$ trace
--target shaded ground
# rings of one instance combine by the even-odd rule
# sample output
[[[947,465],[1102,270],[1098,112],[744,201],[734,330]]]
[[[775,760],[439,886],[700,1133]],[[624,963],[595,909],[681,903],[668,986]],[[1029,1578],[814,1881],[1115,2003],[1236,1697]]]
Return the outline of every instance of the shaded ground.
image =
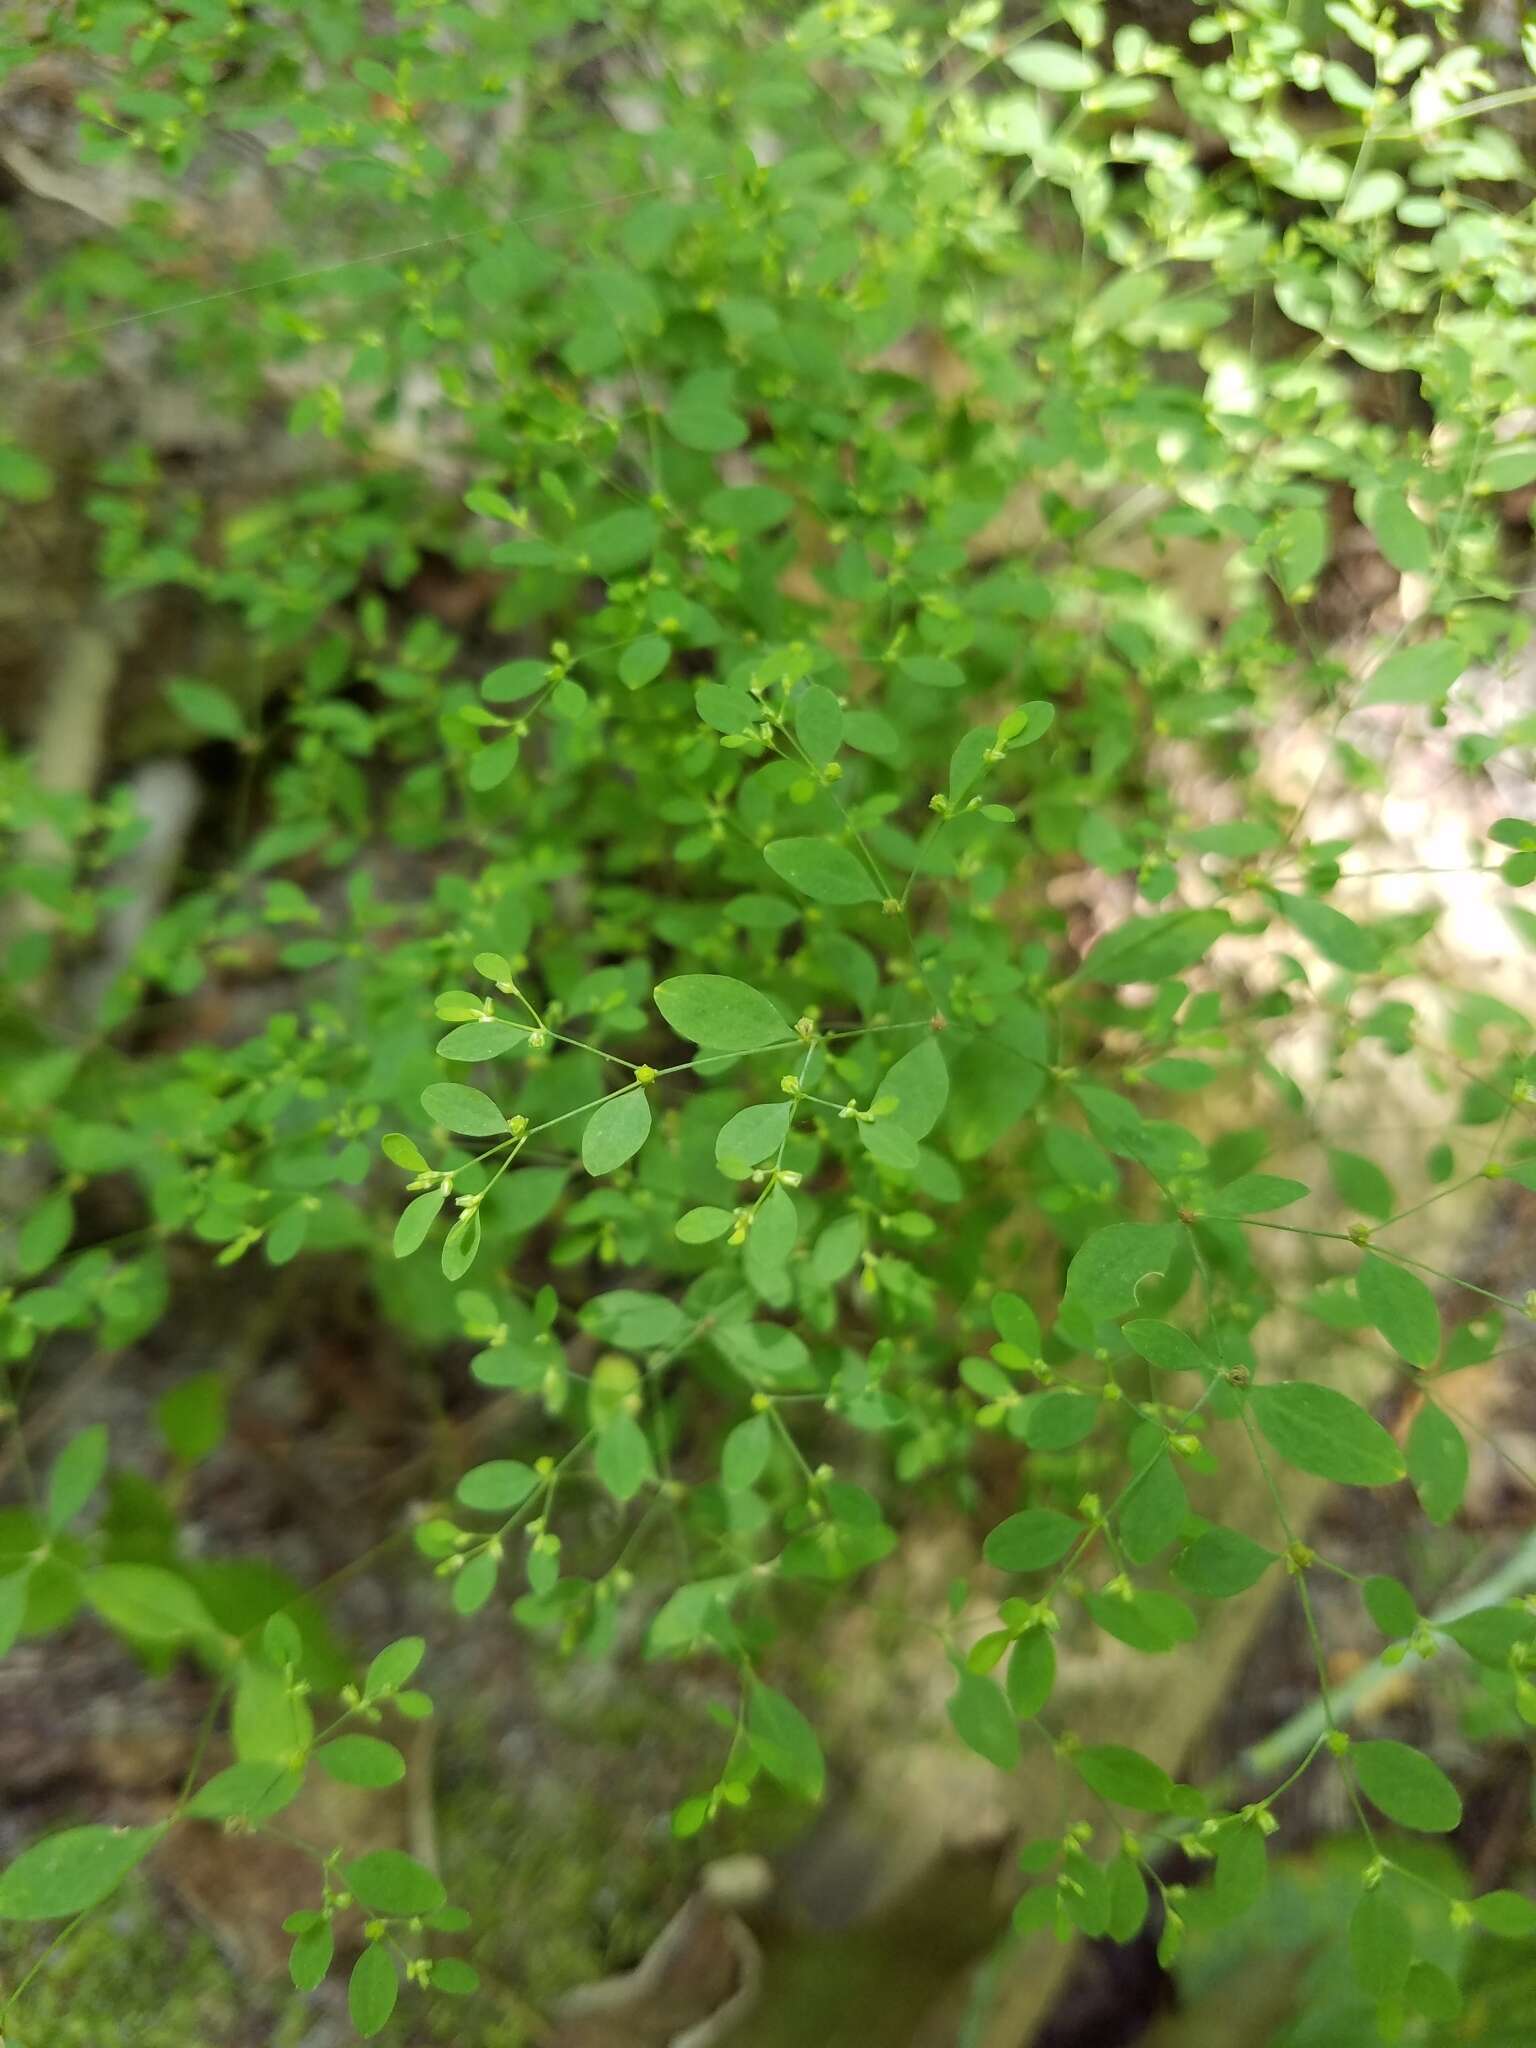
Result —
[[[668,1814],[720,1740],[707,1715],[712,1683],[675,1667],[648,1670],[629,1643],[611,1663],[564,1666],[546,1656],[493,1605],[468,1622],[451,1614],[425,1567],[406,1558],[397,1567],[343,1579],[331,1598],[337,1632],[365,1652],[399,1633],[424,1633],[439,1716],[433,1751],[413,1768],[428,1788],[373,1821],[437,1857],[451,1893],[475,1918],[466,1948],[488,1981],[487,1996],[434,2017],[404,2008],[391,2039],[517,2048],[536,2039],[537,2009],[558,1993],[634,1962],[693,1888],[704,1851],[672,1841]],[[219,1356],[220,1330],[244,1329],[229,1442],[195,1474],[186,1509],[202,1554],[273,1561],[306,1586],[326,1579],[421,1509],[455,1458],[455,1404],[429,1419],[408,1362],[375,1356],[365,1326],[294,1297],[283,1316],[249,1319],[239,1270],[210,1282],[204,1326],[157,1336],[104,1376],[84,1360],[52,1417],[58,1435],[76,1425],[72,1399],[112,1426],[116,1455],[158,1478],[167,1462],[147,1423],[157,1393]],[[164,1856],[97,1920],[43,1961],[11,2048],[217,2042],[229,2048],[326,2048],[348,2037],[339,1982],[300,2000],[282,1982],[282,1914],[305,1902],[303,1865],[269,1866],[207,1829],[199,1857]],[[181,1779],[210,1697],[208,1682],[189,1667],[155,1678],[88,1618],[59,1636],[20,1646],[0,1667],[0,1856],[59,1819],[140,1819]],[[1446,1395],[1476,1433],[1468,1506],[1451,1530],[1430,1533],[1407,1502],[1355,1488],[1337,1492],[1315,1539],[1321,1555],[1358,1576],[1392,1570],[1428,1609],[1485,1574],[1536,1515],[1536,1499],[1518,1471],[1536,1438],[1536,1393],[1523,1349],[1450,1382]],[[1525,1745],[1466,1741],[1455,1724],[1460,1694],[1451,1669],[1430,1686],[1404,1680],[1380,1694],[1369,1723],[1455,1760],[1469,1806],[1460,1842],[1480,1888],[1507,1881],[1532,1854],[1530,1763]],[[1108,2048],[1137,2040],[1175,2000],[1148,1937],[1128,1949],[1088,1948],[1043,2038],[1050,2048]],[[1202,1758],[1212,1774],[1315,1697],[1315,1667],[1298,1603],[1282,1601]],[[1311,1581],[1331,1677],[1340,1682],[1383,1646],[1350,1579],[1320,1570]],[[1511,1189],[1493,1212],[1469,1277],[1506,1295],[1524,1292],[1533,1197]],[[1341,1826],[1334,1774],[1315,1770],[1288,1796],[1287,1835],[1300,1849]],[[31,1966],[48,1937],[12,1929],[0,1951],[8,1973]],[[1385,1412],[1404,1427],[1411,1395]],[[711,1835],[711,1857],[742,1843]]]
[[[376,1826],[437,1859],[451,1896],[474,1915],[468,1950],[490,1986],[483,2000],[391,2037],[513,2048],[530,2038],[532,2005],[634,1959],[689,1891],[701,1854],[671,1840],[670,1814],[721,1740],[704,1713],[711,1688],[669,1667],[663,1676],[627,1653],[610,1663],[562,1664],[544,1655],[495,1603],[468,1621],[453,1614],[426,1566],[406,1553],[393,1567],[344,1579],[328,1602],[337,1635],[364,1655],[401,1634],[422,1633],[430,1645],[423,1676],[439,1706],[430,1756],[413,1757],[408,1800],[363,1793]],[[282,1916],[310,1902],[314,1882],[301,1858],[265,1865],[249,1843],[195,1828],[190,1855],[169,1844],[105,1915],[47,1961],[26,2001],[10,2048],[70,2048],[73,2041],[318,2047],[350,2036],[335,1986],[301,2001],[284,1985]],[[189,1540],[204,1556],[274,1563],[308,1587],[349,1565],[429,1499],[435,1456],[407,1375],[338,1356],[339,1336],[304,1315],[249,1347],[226,1446],[196,1472],[187,1501]],[[49,1824],[148,1819],[181,1782],[213,1694],[209,1680],[188,1665],[155,1677],[88,1616],[59,1633],[19,1644],[0,1668],[0,1860]],[[223,1274],[209,1288],[206,1329],[180,1328],[176,1358],[161,1333],[104,1377],[84,1369],[66,1387],[113,1430],[114,1457],[159,1479],[169,1463],[148,1425],[156,1395],[212,1360],[247,1283]],[[51,1934],[11,1928],[0,1939],[0,1981],[14,1982]],[[58,1436],[79,1424],[66,1399],[54,1414]]]

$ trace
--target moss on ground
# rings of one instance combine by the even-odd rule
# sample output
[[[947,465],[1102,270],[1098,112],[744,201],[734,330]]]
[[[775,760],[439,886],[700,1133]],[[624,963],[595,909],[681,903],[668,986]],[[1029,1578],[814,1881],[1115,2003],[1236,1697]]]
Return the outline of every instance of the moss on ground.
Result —
[[[473,2036],[476,2048],[524,2048],[528,2009],[625,1965],[646,1948],[689,1887],[697,1853],[672,1842],[666,1822],[677,1781],[652,1807],[636,1784],[648,1749],[658,1779],[676,1770],[648,1717],[627,1717],[620,1741],[606,1725],[589,1753],[587,1774],[541,1759],[523,1772],[492,1762],[479,1731],[456,1729],[452,1756],[438,1761],[438,1823],[444,1881],[474,1919],[468,1954],[489,1984],[516,1988],[476,2002],[489,2009],[501,2002],[504,2017]],[[466,2038],[457,2014],[438,2010],[436,2038],[459,2043]]]
[[[211,1936],[179,1912],[167,1910],[163,1893],[145,1876],[134,1876],[108,1905],[46,1955],[6,2027],[5,2048],[204,2048],[297,2048],[308,2016],[297,2001],[279,1987],[254,1986],[236,1976]],[[0,1926],[0,1980],[9,1992],[31,1968],[58,1930]]]
[[[770,1850],[805,1826],[805,1810],[763,1785],[749,1810],[730,1815],[704,1839],[679,1844],[670,1833],[671,1808],[704,1785],[729,1746],[729,1731],[713,1728],[704,1703],[646,1683],[580,1682],[567,1669],[540,1674],[537,1707],[509,1725],[497,1710],[454,1712],[434,1760],[435,1818],[442,1874],[452,1902],[469,1913],[472,1928],[452,1946],[480,1970],[484,1991],[468,2001],[403,1994],[397,2016],[379,2039],[395,2048],[528,2048],[537,2038],[538,2012],[563,1992],[628,1966],[644,1952],[693,1887],[702,1861],[744,1849]],[[255,1982],[233,1966],[212,1934],[177,1903],[150,1864],[44,1960],[4,2033],[4,2048],[300,2048],[339,2048],[352,2039],[337,1991],[302,1998],[281,1982]],[[0,1925],[0,2005],[60,1930]]]
[[[603,1726],[563,1729],[549,1753],[521,1773],[495,1758],[484,1729],[459,1721],[437,1771],[437,1824],[444,1882],[473,1923],[458,1952],[472,1959],[485,1981],[481,1996],[462,2001],[403,1995],[397,2017],[380,2038],[386,2044],[452,2043],[452,2048],[529,2048],[536,2037],[537,2008],[572,1986],[607,1974],[641,1954],[689,1889],[700,1851],[672,1842],[666,1821],[683,1763],[671,1738],[658,1735],[654,1715],[610,1700],[592,1718]],[[47,1954],[4,2034],[5,2048],[271,2048],[329,2048],[332,2034],[319,2001],[240,1975],[208,1932],[141,1871],[103,1909]],[[43,1953],[58,1929],[0,1925],[0,2003]],[[338,2044],[352,2038],[341,2020],[333,2035]]]
[[[527,1802],[477,1766],[461,1774],[439,1813],[445,1880],[474,1923],[463,1948],[485,1979],[481,1995],[462,2002],[403,1995],[396,2019],[380,2038],[387,2043],[451,2043],[453,2048],[531,2048],[538,2002],[604,1973],[645,1946],[668,1911],[665,1873],[616,1851],[614,1816],[594,1797],[561,1789],[559,1824],[531,1820]],[[216,1943],[147,1876],[135,1875],[104,1909],[46,1955],[4,2033],[5,2048],[296,2048],[331,2039],[313,2000],[278,1983],[256,1983],[236,1972]],[[58,1930],[0,1926],[0,1985],[7,1993],[27,1974]]]

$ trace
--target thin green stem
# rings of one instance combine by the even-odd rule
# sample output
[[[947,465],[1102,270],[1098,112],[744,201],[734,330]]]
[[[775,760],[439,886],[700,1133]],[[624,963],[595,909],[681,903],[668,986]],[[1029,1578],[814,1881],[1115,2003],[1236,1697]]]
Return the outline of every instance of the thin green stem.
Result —
[[[1319,1701],[1326,1726],[1325,1741],[1342,1737],[1333,1704],[1326,1654],[1300,1557],[1301,1548],[1294,1533],[1284,1499],[1275,1480],[1264,1448],[1245,1404],[1241,1412],[1241,1422],[1279,1522],[1292,1563],[1292,1573],[1318,1679]],[[1373,1854],[1377,1852],[1374,1829],[1365,1810],[1353,1772],[1340,1757],[1341,1772],[1360,1827]]]

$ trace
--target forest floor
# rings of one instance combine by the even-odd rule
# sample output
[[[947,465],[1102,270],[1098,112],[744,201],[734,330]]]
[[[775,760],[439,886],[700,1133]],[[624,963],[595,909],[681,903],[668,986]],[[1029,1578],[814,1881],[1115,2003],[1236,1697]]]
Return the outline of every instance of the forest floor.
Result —
[[[367,1649],[406,1632],[425,1635],[437,1712],[433,1740],[415,1751],[404,1797],[362,1816],[342,1802],[312,1820],[426,1853],[475,1922],[467,1947],[490,1989],[461,2014],[405,2019],[401,2042],[519,2048],[540,2039],[538,2015],[560,1993],[635,1963],[695,1886],[701,1851],[671,1839],[669,1809],[696,1787],[700,1744],[711,1741],[709,1677],[683,1666],[647,1667],[631,1639],[606,1661],[564,1664],[537,1648],[493,1606],[468,1622],[452,1615],[424,1564],[347,1575],[360,1551],[391,1540],[430,1497],[471,1404],[432,1415],[408,1360],[390,1355],[362,1304],[309,1278],[257,1303],[239,1267],[208,1280],[200,1311],[104,1367],[86,1357],[62,1381],[49,1424],[59,1438],[86,1418],[108,1421],[123,1462],[158,1480],[167,1461],[147,1422],[157,1394],[213,1362],[233,1366],[237,1387],[226,1444],[193,1474],[182,1510],[204,1555],[274,1564],[308,1586],[340,1573],[330,1601],[337,1636]],[[0,1968],[10,1978],[44,1957],[10,2048],[187,2048],[331,2048],[349,2036],[339,1987],[302,2000],[286,1987],[281,1918],[305,1899],[306,1868],[283,1852],[265,1860],[208,1827],[162,1853],[100,1920],[55,1952],[33,1931],[7,1933]],[[137,1821],[160,1810],[191,1763],[212,1682],[188,1664],[158,1676],[83,1616],[43,1650],[23,1643],[0,1668],[0,1857],[64,1818]],[[1446,1400],[1470,1427],[1474,1470],[1463,1515],[1439,1533],[1361,1489],[1334,1493],[1315,1539],[1326,1558],[1358,1576],[1392,1570],[1426,1609],[1481,1576],[1535,1519],[1536,1389],[1528,1346],[1457,1376]],[[1461,1740],[1456,1684],[1423,1685],[1406,1673],[1379,1688],[1361,1718],[1455,1759],[1469,1802],[1459,1844],[1480,1888],[1500,1883],[1530,1836],[1529,1751]],[[1144,2038],[1176,2002],[1175,1986],[1143,1943],[1085,1949],[1043,2037],[1045,2048],[1109,2048]],[[1200,1741],[1199,1772],[1215,1774],[1316,1696],[1315,1661],[1297,1602],[1279,1603],[1226,1709]],[[1490,1197],[1467,1275],[1517,1299],[1531,1283],[1536,1197],[1512,1188]],[[1320,1572],[1313,1593],[1331,1680],[1342,1684],[1381,1648],[1353,1582]],[[1298,1790],[1286,1827],[1298,1855],[1340,1826],[1328,1774],[1312,1773]],[[706,1855],[770,1846],[785,1817],[770,1817],[767,1831],[711,1838]],[[1390,1427],[1407,1428],[1411,1394],[1381,1410]]]

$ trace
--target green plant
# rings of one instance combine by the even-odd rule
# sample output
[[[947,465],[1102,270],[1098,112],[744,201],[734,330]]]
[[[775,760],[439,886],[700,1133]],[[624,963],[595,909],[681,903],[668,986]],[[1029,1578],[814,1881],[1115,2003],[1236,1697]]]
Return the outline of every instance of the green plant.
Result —
[[[1189,1917],[1257,1911],[1277,1802],[1301,1771],[1338,1769],[1362,1831],[1362,1982],[1384,2017],[1449,1995],[1383,1899],[1406,1881],[1500,1934],[1505,1908],[1438,1889],[1376,1829],[1453,1830],[1460,1797],[1430,1756],[1328,1723],[1285,1783],[1239,1805],[1052,1721],[1053,1636],[1069,1623],[1157,1656],[1198,1635],[1207,1605],[1287,1571],[1303,1606],[1322,1559],[1289,1527],[1276,1467],[1369,1488],[1411,1481],[1432,1523],[1457,1513],[1467,1451],[1434,1383],[1499,1351],[1528,1305],[1490,1297],[1452,1329],[1392,1222],[1504,1174],[1534,1187],[1529,1022],[1483,995],[1449,990],[1449,1044],[1393,988],[1425,958],[1432,917],[1353,913],[1348,849],[1266,785],[1265,725],[1298,703],[1330,734],[1329,773],[1371,803],[1387,783],[1372,735],[1445,733],[1474,791],[1502,759],[1527,769],[1536,727],[1480,713],[1480,688],[1525,642],[1504,500],[1534,480],[1525,152],[1496,115],[1536,98],[1446,7],[1234,6],[1193,14],[1177,42],[1069,0],[1013,32],[987,0],[948,19],[931,7],[421,7],[384,34],[346,3],[64,11],[31,46],[79,65],[82,165],[158,173],[122,227],[57,254],[29,293],[35,370],[71,393],[131,326],[210,411],[247,424],[280,397],[303,464],[235,503],[190,495],[142,440],[94,458],[86,504],[107,599],[183,592],[239,640],[239,672],[164,678],[167,707],[235,788],[212,867],[158,915],[91,1015],[60,1011],[137,830],[127,792],[50,794],[24,758],[5,763],[9,875],[27,925],[10,938],[6,1092],[16,1152],[41,1183],[16,1233],[3,1339],[19,1416],[71,1333],[129,1346],[175,1302],[167,1246],[190,1238],[220,1264],[344,1254],[423,1362],[467,1338],[477,1381],[522,1397],[508,1451],[467,1471],[414,1537],[460,1614],[493,1599],[566,1651],[602,1652],[625,1601],[649,1601],[648,1654],[713,1657],[738,1676],[740,1706],[675,1830],[691,1837],[768,1781],[814,1801],[824,1759],[772,1656],[786,1587],[845,1599],[926,1498],[976,1507],[978,1446],[1018,1447],[1017,1507],[980,1542],[978,1562],[1015,1577],[986,1632],[953,1630],[955,1732],[1003,1770],[1034,1723],[1112,1820],[1030,1844],[1018,1924],[1132,1936],[1147,1915],[1154,1825],[1215,1865],[1211,1887],[1167,1902],[1166,1955]],[[74,1438],[1,1527],[0,1635],[49,1630],[86,1604],[151,1658],[198,1657],[230,1705],[236,1764],[186,1791],[177,1814],[265,1825],[314,1769],[386,1785],[404,1764],[371,1727],[384,1700],[412,1714],[415,1643],[387,1645],[358,1683],[294,1585],[213,1597],[163,1507],[94,1516],[110,1446],[99,1428]],[[1405,1187],[1366,1154],[1331,1151],[1345,1229],[1266,1161],[1317,1109],[1271,1052],[1306,1016],[1334,1078],[1364,1041],[1461,1094],[1450,1135]],[[350,1991],[360,2033],[386,2024],[400,1978],[466,1991],[466,1966],[423,1958],[419,1936],[459,1924],[428,1870],[321,1859],[318,1902],[295,1913],[294,1982],[320,1981],[343,1893],[375,1915]],[[1435,1629],[1393,1578],[1361,1589],[1384,1637],[1471,1654],[1487,1729],[1536,1722],[1536,1615],[1517,1597]],[[43,1839],[0,1876],[0,1915],[47,1920],[90,1912],[161,1833],[86,1828]],[[1418,602],[1353,671],[1307,633],[1344,504]],[[1337,1386],[1288,1375],[1265,1330],[1295,1293],[1326,1328],[1410,1378],[1423,1402],[1406,1448]],[[146,1015],[271,958],[282,1004],[238,1043],[154,1049]],[[1274,1500],[1270,1543],[1199,1515],[1211,1475],[1246,1446]],[[225,1388],[195,1379],[159,1417],[180,1469],[219,1442]],[[25,530],[66,465],[18,438],[0,468]],[[410,599],[433,563],[489,593],[472,627],[453,628]],[[186,257],[176,196],[207,226],[255,208],[259,248]],[[1482,857],[1516,890],[1536,873],[1536,826],[1502,819]],[[99,1242],[89,1195],[105,1177],[129,1181],[143,1224]],[[1047,885],[1076,873],[1111,907],[1087,945]],[[1257,1256],[1269,1233],[1299,1233],[1329,1258],[1306,1280]],[[624,1539],[604,1555],[583,1506],[592,1487],[627,1512]],[[648,1539],[671,1524],[691,1563],[665,1588]],[[1170,573],[1131,573],[1113,541],[1134,531]],[[1205,812],[1178,797],[1173,761],[1222,792]],[[1259,941],[1271,971],[1247,983],[1225,967]]]

